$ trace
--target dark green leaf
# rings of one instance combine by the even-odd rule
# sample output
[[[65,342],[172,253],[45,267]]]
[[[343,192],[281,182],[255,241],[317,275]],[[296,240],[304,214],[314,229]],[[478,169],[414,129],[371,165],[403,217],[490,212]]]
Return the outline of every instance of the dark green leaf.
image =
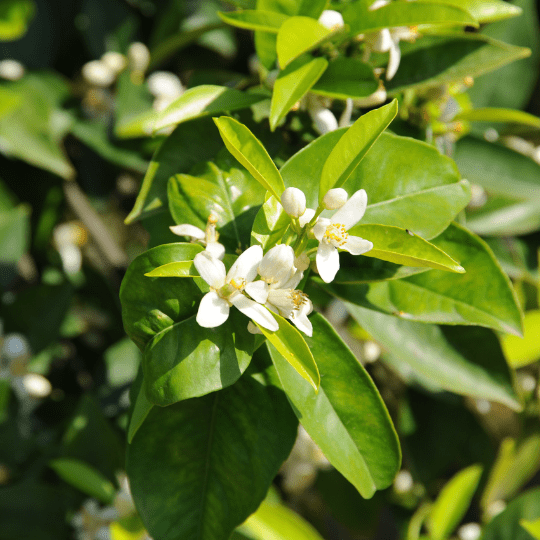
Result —
[[[26,32],[35,12],[35,4],[33,0],[3,0],[0,6],[0,41],[12,41],[21,38]]]

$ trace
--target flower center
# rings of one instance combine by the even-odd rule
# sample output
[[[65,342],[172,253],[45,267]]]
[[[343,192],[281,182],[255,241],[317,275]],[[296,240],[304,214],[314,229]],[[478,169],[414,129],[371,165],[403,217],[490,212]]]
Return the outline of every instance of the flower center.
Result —
[[[292,301],[294,306],[293,310],[298,310],[303,304],[307,302],[308,297],[306,294],[299,290],[292,290],[289,296],[289,297]]]
[[[243,291],[246,285],[246,280],[243,278],[235,278],[216,291],[220,297],[225,298],[223,299],[228,300],[231,296]]]
[[[342,247],[346,243],[348,238],[348,234],[344,225],[332,223],[327,228],[324,234],[323,239],[329,243],[336,247]]]

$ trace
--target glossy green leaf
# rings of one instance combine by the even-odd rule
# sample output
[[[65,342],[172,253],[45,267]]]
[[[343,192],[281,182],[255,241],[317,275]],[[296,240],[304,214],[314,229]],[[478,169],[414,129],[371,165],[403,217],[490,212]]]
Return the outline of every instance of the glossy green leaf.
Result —
[[[58,458],[49,462],[49,466],[66,482],[88,495],[97,499],[105,504],[112,504],[116,491],[113,484],[98,471],[91,466],[77,459],[67,458]]]
[[[360,325],[364,329],[388,351],[392,358],[391,365],[397,362],[404,364],[430,382],[436,387],[463,395],[481,398],[502,403],[516,410],[520,410],[521,406],[512,385],[512,376],[506,363],[496,336],[488,330],[480,328],[464,328],[442,327],[404,320],[351,304],[347,304],[347,309]]]
[[[260,182],[262,186],[273,194],[278,200],[285,188],[280,174],[265,148],[261,143],[251,132],[247,127],[230,117],[222,117],[213,119],[227,148],[232,155]]]
[[[523,338],[508,335],[502,336],[501,343],[505,355],[510,366],[516,369],[540,360],[540,341],[537,336],[540,336],[540,310],[532,310],[525,312],[523,324],[524,328]]]
[[[31,21],[35,14],[36,8],[35,4],[33,0],[3,0],[0,6],[0,41],[12,41],[21,38],[26,32]]]
[[[251,244],[260,244],[265,252],[274,246],[280,243],[291,222],[290,218],[285,212],[279,201],[272,195],[262,206],[258,212],[253,223],[251,234],[252,241]]]
[[[167,209],[167,186],[169,178],[176,174],[189,172],[195,164],[213,158],[222,147],[222,142],[215,129],[211,119],[202,119],[179,125],[156,150],[145,176],[133,208],[125,221],[128,224],[157,211]]]
[[[153,403],[160,406],[167,406],[180,401],[205,395],[234,384],[249,365],[254,348],[254,336],[247,331],[247,319],[235,310],[232,311],[227,322],[215,328],[203,328],[196,321],[194,316],[171,326],[158,334],[149,342],[145,350],[143,359],[144,377],[147,398]]]
[[[357,2],[350,4],[343,10],[344,22],[350,26],[352,34],[372,32],[388,28],[403,26],[416,26],[422,24],[443,25],[454,26],[458,25],[467,26],[478,26],[477,21],[464,9],[452,5],[421,1],[421,2],[396,3],[392,2],[377,9],[370,10],[367,3]]]
[[[378,138],[395,117],[398,111],[397,100],[393,100],[391,103],[362,115],[342,136],[332,150],[322,168],[319,192],[319,201],[321,201],[328,190],[342,186],[351,175],[361,161],[374,144]]]
[[[323,58],[311,58],[307,56],[299,59],[293,62],[280,72],[274,86],[271,103],[270,118],[271,129],[274,130],[280,121],[289,111],[310,89],[313,85],[322,75],[328,65],[328,61]]]
[[[531,52],[526,48],[509,45],[478,34],[469,33],[457,36],[426,36],[413,45],[408,46],[402,45],[402,57],[399,70],[391,81],[387,81],[386,86],[389,94],[393,95],[409,88],[423,89],[444,84],[461,81],[466,77],[475,77],[498,68],[506,64],[528,56]]]
[[[306,16],[318,19],[324,10],[327,4],[327,0],[300,0],[297,15],[302,16]]]
[[[194,265],[192,260],[190,261],[181,261],[169,263],[156,268],[153,270],[145,274],[145,276],[152,277],[198,277],[199,275]]]
[[[276,374],[271,367],[262,372],[246,374],[232,387],[199,398],[189,399],[165,408],[154,407],[134,437],[127,454],[127,471],[130,478],[132,494],[142,519],[151,536],[163,540],[227,540],[234,529],[256,510],[266,493],[273,478],[290,451],[296,437],[297,423],[283,392],[272,384]]]
[[[263,334],[285,360],[293,367],[296,372],[312,386],[312,390],[318,391],[321,379],[319,371],[313,355],[302,334],[290,323],[278,314],[271,313],[279,325],[279,330],[272,332],[257,324]]]
[[[510,3],[500,0],[428,0],[432,3],[437,2],[461,8],[468,12],[481,24],[498,21],[513,17],[519,16],[522,12],[521,8]]]
[[[221,19],[225,22],[236,27],[251,30],[258,30],[277,34],[283,23],[288,19],[287,15],[271,11],[255,10],[240,10],[232,12],[218,12]]]
[[[314,85],[311,90],[313,93],[327,97],[338,99],[345,99],[349,98],[356,99],[365,97],[375,92],[378,88],[378,82],[370,65],[356,58],[352,58],[339,56],[339,57],[331,61],[323,74]]]
[[[434,245],[406,230],[395,227],[380,225],[366,225],[360,224],[350,229],[349,234],[363,238],[372,242],[375,247],[363,255],[376,258],[402,265],[426,267],[450,271],[458,273],[465,273],[464,269],[448,255]]]
[[[452,532],[463,518],[471,502],[473,496],[478,486],[482,472],[482,467],[479,465],[472,465],[453,476],[440,492],[432,507],[427,523],[431,540],[444,540],[449,537]]]
[[[268,346],[282,385],[301,423],[335,468],[353,484],[363,497],[370,498],[377,489],[383,489],[391,484],[400,464],[400,451],[398,439],[385,406],[374,384],[362,366],[324,318],[319,313],[310,317],[313,324],[313,338],[306,339],[317,361],[321,375],[321,384],[317,395],[273,346]]]
[[[454,120],[476,121],[483,122],[496,122],[513,123],[540,129],[540,118],[526,112],[512,109],[497,108],[491,107],[483,107],[485,108],[472,109],[458,113],[454,118]]]
[[[277,37],[277,55],[280,67],[283,69],[293,61],[305,53],[312,50],[331,37],[335,33],[310,17],[299,16],[288,18],[280,27]]]
[[[142,366],[141,365],[139,373],[130,390],[130,398],[132,406],[127,433],[127,438],[128,444],[132,442],[134,436],[154,406],[147,398],[143,378]]]
[[[231,88],[212,85],[202,85],[187,90],[184,94],[172,103],[164,110],[160,112],[155,121],[154,126],[154,131],[158,131],[164,128],[184,122],[199,117],[220,113],[224,111],[232,111],[249,107],[254,104],[266,98],[266,96],[253,93],[247,93]]]
[[[510,502],[504,511],[497,515],[485,526],[481,540],[531,540],[532,536],[522,527],[521,521],[535,521],[540,518],[540,489],[536,488],[525,492]]]
[[[200,290],[191,279],[186,279],[155,277],[147,277],[145,274],[165,264],[176,261],[192,260],[203,248],[195,244],[178,243],[162,245],[149,250],[137,257],[130,265],[122,282],[120,294],[124,327],[127,333],[140,349],[144,350],[148,342],[157,334],[177,323],[190,317],[195,313],[201,296]]]

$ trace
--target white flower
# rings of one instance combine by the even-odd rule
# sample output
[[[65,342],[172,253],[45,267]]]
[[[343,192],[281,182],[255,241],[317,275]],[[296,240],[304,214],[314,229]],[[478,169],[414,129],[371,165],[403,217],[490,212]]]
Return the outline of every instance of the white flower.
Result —
[[[305,211],[299,219],[299,223],[301,227],[305,227],[313,218],[316,212],[315,210],[307,207]]]
[[[335,188],[329,190],[325,195],[322,202],[325,209],[336,210],[340,208],[347,202],[348,196],[347,192],[342,188]]]
[[[150,53],[147,47],[144,43],[138,42],[134,42],[129,46],[128,51],[128,57],[131,68],[135,71],[141,72],[145,72],[150,62]]]
[[[241,254],[227,273],[223,262],[215,258],[211,254],[204,252],[197,254],[194,259],[194,264],[200,275],[208,284],[211,290],[201,299],[196,319],[200,326],[208,328],[216,327],[224,323],[229,315],[230,306],[233,305],[252,320],[271,331],[277,331],[279,326],[268,310],[257,302],[248,298],[244,293],[246,286],[252,282],[257,275],[257,268],[263,257],[262,248],[258,246],[252,246]]]
[[[100,87],[107,87],[114,83],[116,76],[115,72],[106,64],[100,60],[93,60],[85,64],[82,69],[82,74],[84,78],[89,84]]]
[[[25,71],[23,64],[13,59],[5,59],[0,62],[0,78],[3,78],[7,80],[14,81],[21,79],[24,75]]]
[[[127,65],[127,61],[126,57],[122,54],[118,52],[112,51],[108,51],[101,56],[101,61],[111,69],[116,74],[120,73]]]
[[[306,208],[306,198],[304,193],[299,189],[294,187],[290,187],[285,190],[281,196],[281,203],[286,213],[290,216],[295,218],[299,218],[305,212]]]
[[[225,254],[225,248],[222,244],[218,242],[219,234],[216,229],[217,217],[213,214],[211,214],[208,219],[207,226],[205,231],[197,227],[190,224],[182,224],[170,227],[171,232],[180,236],[184,236],[189,237],[199,242],[206,247],[206,251],[208,252],[214,257],[221,260]]]
[[[330,218],[320,218],[313,229],[314,236],[319,242],[316,258],[317,267],[320,275],[324,282],[328,283],[333,280],[339,268],[339,257],[338,248],[349,252],[354,255],[360,255],[374,248],[371,242],[355,236],[349,236],[347,231],[357,223],[364,215],[367,205],[367,193],[362,189],[353,194],[349,200]]]
[[[342,14],[337,11],[333,10],[324,10],[318,20],[319,23],[325,27],[331,30],[336,30],[344,26],[344,20]]]

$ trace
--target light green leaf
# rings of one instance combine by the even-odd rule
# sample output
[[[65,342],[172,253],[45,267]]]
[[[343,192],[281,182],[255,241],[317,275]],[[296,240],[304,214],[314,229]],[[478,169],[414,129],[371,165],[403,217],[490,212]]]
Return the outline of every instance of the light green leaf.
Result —
[[[310,89],[313,85],[322,75],[328,65],[328,61],[323,58],[311,58],[308,55],[293,62],[280,72],[274,86],[271,103],[270,118],[271,129],[274,130],[280,121],[289,111]]]
[[[32,0],[3,0],[0,6],[0,41],[11,41],[19,39],[27,32],[28,26],[33,18],[35,13],[35,2]]]
[[[500,0],[429,0],[430,3],[440,3],[454,6],[466,10],[481,24],[503,20],[509,18],[518,16],[522,13],[522,9],[508,2]]]
[[[382,345],[387,352],[383,356],[383,360],[391,366],[400,364],[431,383],[435,387],[460,394],[502,403],[516,410],[520,410],[521,406],[512,385],[512,376],[506,363],[496,336],[488,330],[480,328],[443,327],[404,320],[348,303],[347,309],[363,329]]]
[[[277,55],[280,67],[283,69],[291,62],[307,52],[312,50],[325,41],[331,38],[336,33],[309,17],[300,16],[288,18],[282,25],[279,30],[277,37]]]
[[[389,94],[394,95],[408,88],[423,89],[463,80],[466,76],[475,77],[496,69],[506,64],[530,55],[530,50],[522,47],[517,47],[477,34],[469,34],[442,36],[425,36],[415,44],[410,45],[402,44],[402,56],[399,70],[391,81],[387,81],[386,86]],[[413,5],[414,1],[407,4]]]
[[[267,98],[267,96],[250,93],[246,93],[236,89],[212,85],[202,85],[187,90],[184,94],[172,103],[164,110],[158,114],[154,124],[154,131],[158,131],[164,128],[184,122],[198,117],[210,115],[226,111],[231,111],[246,108],[262,100]]]
[[[321,176],[319,191],[319,200],[320,202],[328,190],[342,186],[381,134],[388,126],[395,117],[398,111],[397,100],[393,100],[391,103],[362,115],[343,135],[334,147],[323,166]]]
[[[251,245],[258,244],[262,246],[265,252],[274,246],[280,243],[291,222],[290,217],[286,214],[281,205],[273,195],[262,205],[255,218],[251,234]]]
[[[152,277],[198,277],[199,275],[194,265],[192,260],[188,261],[179,261],[165,264],[145,274],[145,276]]]
[[[299,375],[309,383],[317,393],[320,383],[320,374],[312,353],[301,333],[291,324],[281,316],[272,312],[272,315],[279,324],[279,330],[272,332],[257,324],[263,334],[279,353],[294,369]]]
[[[269,191],[279,200],[281,194],[285,189],[281,175],[264,147],[261,143],[251,132],[247,127],[230,117],[222,117],[213,119],[227,148],[232,155]]]
[[[530,534],[537,540],[540,540],[540,518],[533,521],[524,520],[524,519],[520,520],[520,525]]]
[[[540,336],[540,310],[533,310],[525,312],[523,323],[524,328],[523,339],[517,336],[505,335],[501,337],[501,344],[509,365],[515,369],[525,366],[540,360],[540,341],[537,336]]]
[[[234,529],[253,513],[264,498],[272,480],[291,449],[296,437],[297,423],[283,392],[274,386],[275,372],[271,367],[264,371],[247,373],[235,384],[227,389],[198,398],[186,400],[168,407],[154,407],[135,435],[127,451],[127,469],[133,496],[142,520],[152,537],[162,540],[227,540]]]
[[[356,58],[344,57],[340,56],[330,62],[326,70],[311,89],[312,93],[336,99],[344,99],[351,98],[355,99],[365,97],[375,92],[378,88],[378,82],[370,65]]]
[[[441,491],[432,507],[427,523],[431,540],[444,540],[449,537],[452,532],[462,519],[466,512],[470,504],[475,491],[476,491],[483,469],[480,465],[473,465],[454,475]]]
[[[105,504],[112,504],[116,492],[116,489],[112,483],[93,467],[77,459],[67,458],[58,458],[49,462],[49,466],[66,482],[88,495],[97,499]]]
[[[540,127],[540,118],[526,112],[512,109],[489,107],[483,107],[485,108],[480,108],[462,111],[455,116],[454,120],[476,121],[485,122],[499,122],[519,124],[539,129]]]
[[[401,228],[381,225],[365,225],[361,224],[350,229],[349,234],[363,238],[372,242],[374,246],[372,250],[368,251],[363,255],[373,257],[398,264],[414,267],[415,266],[434,268],[459,273],[465,272],[462,266],[441,250],[420,237]]]
[[[416,26],[422,24],[443,25],[454,26],[458,25],[478,27],[477,21],[464,9],[451,5],[421,1],[416,2],[393,2],[371,11],[366,2],[355,2],[347,6],[343,11],[344,22],[350,26],[352,34],[372,32],[388,28],[403,26]]]
[[[282,385],[293,407],[303,426],[332,464],[353,484],[363,497],[370,498],[377,489],[383,489],[391,484],[400,464],[400,452],[398,439],[385,406],[374,384],[362,366],[324,318],[319,313],[310,317],[314,327],[313,338],[307,338],[307,342],[317,360],[321,374],[321,385],[317,395],[273,346],[268,346]]]
[[[218,14],[223,21],[235,27],[251,30],[258,30],[266,32],[277,33],[282,25],[288,18],[288,16],[277,12],[258,10],[241,10],[233,12],[218,12]]]

